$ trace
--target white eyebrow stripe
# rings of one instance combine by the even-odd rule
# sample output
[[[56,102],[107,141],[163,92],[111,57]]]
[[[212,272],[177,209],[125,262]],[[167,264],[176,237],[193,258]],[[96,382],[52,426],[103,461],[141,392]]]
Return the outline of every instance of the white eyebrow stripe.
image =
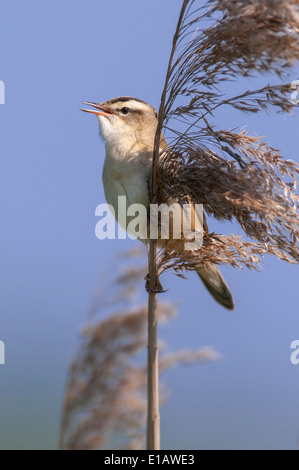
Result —
[[[132,100],[131,100],[127,103],[129,108],[130,106],[132,109],[139,110],[147,110],[151,109],[150,106],[143,103]]]
[[[144,103],[133,100],[129,100],[125,102],[120,102],[114,103],[114,107],[116,108],[123,107],[127,107],[137,111],[147,111],[152,110],[152,107],[151,106]]]

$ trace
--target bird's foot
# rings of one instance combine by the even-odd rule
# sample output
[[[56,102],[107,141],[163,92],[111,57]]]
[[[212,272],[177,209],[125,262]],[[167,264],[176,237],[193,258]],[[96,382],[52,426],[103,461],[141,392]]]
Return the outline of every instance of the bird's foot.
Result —
[[[158,277],[154,280],[151,279],[149,273],[145,276],[146,283],[145,287],[147,292],[152,293],[163,293],[167,291],[163,289],[163,288]]]

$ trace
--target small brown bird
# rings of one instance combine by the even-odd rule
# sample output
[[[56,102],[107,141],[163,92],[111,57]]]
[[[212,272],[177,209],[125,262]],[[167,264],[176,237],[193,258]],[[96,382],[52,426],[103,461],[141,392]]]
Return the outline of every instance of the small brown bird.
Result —
[[[122,226],[123,217],[118,212],[118,196],[126,196],[128,205],[141,204],[149,210],[150,204],[150,195],[149,190],[155,133],[157,126],[157,114],[154,108],[140,99],[125,96],[112,99],[106,102],[100,103],[83,102],[96,109],[82,109],[82,111],[95,114],[99,120],[100,134],[106,145],[106,156],[103,171],[103,182],[106,200],[115,209],[115,217]],[[217,302],[231,311],[234,307],[233,297],[224,279],[217,266],[212,265],[207,267],[199,267],[198,274],[207,289]],[[166,145],[164,138],[161,142],[161,148]],[[123,227],[127,230],[128,219]]]

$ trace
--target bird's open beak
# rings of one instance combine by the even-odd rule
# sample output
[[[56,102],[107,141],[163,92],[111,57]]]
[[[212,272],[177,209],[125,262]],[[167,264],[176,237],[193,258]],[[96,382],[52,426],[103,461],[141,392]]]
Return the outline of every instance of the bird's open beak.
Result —
[[[98,116],[106,116],[114,114],[116,114],[105,108],[99,104],[94,103],[90,102],[84,102],[82,103],[93,107],[97,109],[96,110],[86,109],[79,109],[82,111],[94,114]]]

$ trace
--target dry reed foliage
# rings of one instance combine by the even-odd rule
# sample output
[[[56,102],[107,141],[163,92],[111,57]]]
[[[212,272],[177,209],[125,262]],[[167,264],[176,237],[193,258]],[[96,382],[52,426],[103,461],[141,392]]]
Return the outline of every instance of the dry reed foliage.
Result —
[[[87,450],[106,448],[135,450],[145,448],[145,436],[147,401],[146,391],[147,377],[145,359],[147,315],[147,305],[136,303],[138,292],[143,292],[143,284],[145,269],[138,266],[131,265],[113,280],[103,285],[92,308],[93,318],[82,331],[81,345],[70,367],[64,402],[61,430],[60,449]],[[161,372],[179,363],[188,364],[218,359],[219,355],[212,348],[207,347],[194,351],[183,350],[173,353],[164,353],[160,360],[160,368]],[[174,316],[174,306],[165,302],[160,302],[158,311],[159,321],[168,320]],[[98,313],[102,314],[109,312],[109,316],[98,320],[93,316]]]
[[[282,112],[290,112],[293,106],[290,100],[290,84],[266,85],[255,90],[248,90],[229,97],[220,90],[225,81],[266,73],[282,78],[299,57],[299,1],[269,0],[229,0],[207,1],[204,7],[198,9],[196,0],[185,0],[174,39],[172,54],[173,58],[167,74],[159,116],[159,123],[156,143],[164,132],[170,144],[162,152],[156,164],[152,201],[159,203],[174,199],[183,204],[191,200],[195,203],[204,205],[205,212],[219,220],[238,221],[249,241],[241,237],[217,235],[205,231],[203,247],[196,252],[178,252],[174,241],[170,241],[167,247],[159,256],[158,266],[160,271],[172,268],[179,274],[185,269],[196,269],[201,265],[213,263],[252,268],[258,267],[262,255],[268,253],[291,263],[299,262],[298,235],[298,196],[296,192],[299,165],[291,160],[285,160],[278,151],[258,137],[249,136],[245,131],[217,129],[212,121],[214,113],[221,107],[228,106],[246,113],[255,113],[272,108]]]

